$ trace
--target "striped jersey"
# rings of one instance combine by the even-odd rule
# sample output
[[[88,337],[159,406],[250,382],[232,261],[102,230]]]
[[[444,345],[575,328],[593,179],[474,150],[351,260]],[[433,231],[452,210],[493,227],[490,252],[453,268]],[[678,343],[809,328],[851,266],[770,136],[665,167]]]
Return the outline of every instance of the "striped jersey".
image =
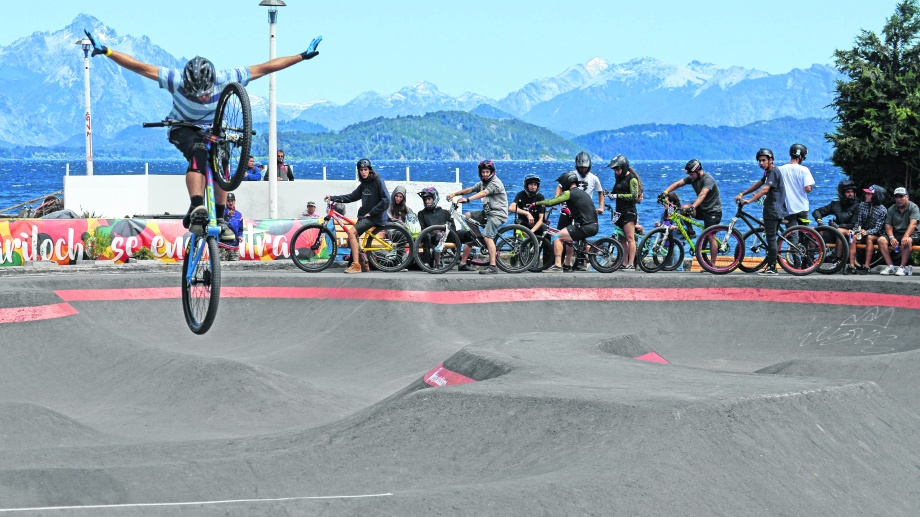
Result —
[[[225,86],[231,82],[237,82],[245,87],[251,79],[249,67],[243,67],[217,71],[214,84],[209,98],[206,102],[202,102],[197,98],[190,98],[186,97],[183,85],[183,70],[159,67],[158,74],[158,83],[160,88],[166,89],[172,94],[173,106],[168,118],[198,124],[202,126],[209,126],[213,123],[213,119],[220,94]]]

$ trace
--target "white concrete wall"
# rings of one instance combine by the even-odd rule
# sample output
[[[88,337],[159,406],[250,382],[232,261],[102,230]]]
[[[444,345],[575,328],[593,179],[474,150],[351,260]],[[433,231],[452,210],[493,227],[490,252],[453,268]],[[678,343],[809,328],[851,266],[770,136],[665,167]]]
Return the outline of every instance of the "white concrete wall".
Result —
[[[162,214],[184,215],[188,208],[188,197],[184,175],[135,175],[117,176],[96,175],[92,176],[64,176],[64,207],[80,214],[85,211],[107,218],[122,218],[126,216]],[[358,186],[355,180],[296,180],[296,182],[278,182],[278,217],[282,219],[296,218],[306,211],[307,201],[317,202],[317,212],[325,211],[324,195],[338,195],[352,192]],[[245,218],[258,219],[269,219],[269,182],[244,182],[235,191],[238,208]],[[417,211],[422,208],[422,200],[416,195],[423,187],[434,186],[440,192],[440,206],[448,207],[445,195],[463,188],[459,183],[436,183],[397,181],[387,180],[387,187],[391,194],[397,185],[407,188],[407,201],[412,209]],[[346,215],[355,216],[360,202],[348,204]]]

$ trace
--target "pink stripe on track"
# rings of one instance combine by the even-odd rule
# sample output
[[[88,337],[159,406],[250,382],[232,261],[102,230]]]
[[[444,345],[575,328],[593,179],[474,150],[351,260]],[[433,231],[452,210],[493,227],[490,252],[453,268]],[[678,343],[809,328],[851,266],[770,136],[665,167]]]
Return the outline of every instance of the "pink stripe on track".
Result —
[[[28,307],[6,308],[0,308],[0,324],[7,323],[16,323],[34,321],[58,318],[79,314],[69,303],[60,303],[58,304]]]

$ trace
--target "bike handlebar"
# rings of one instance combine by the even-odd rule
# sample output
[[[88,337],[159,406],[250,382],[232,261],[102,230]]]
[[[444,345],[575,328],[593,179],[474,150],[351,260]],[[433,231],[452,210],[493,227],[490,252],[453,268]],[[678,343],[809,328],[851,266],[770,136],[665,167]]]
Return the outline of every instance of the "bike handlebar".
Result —
[[[197,129],[204,129],[203,127],[197,124],[173,119],[164,119],[163,121],[155,122],[146,122],[142,123],[142,128],[176,127],[187,127]],[[255,135],[257,134],[255,130],[251,130],[251,135]]]

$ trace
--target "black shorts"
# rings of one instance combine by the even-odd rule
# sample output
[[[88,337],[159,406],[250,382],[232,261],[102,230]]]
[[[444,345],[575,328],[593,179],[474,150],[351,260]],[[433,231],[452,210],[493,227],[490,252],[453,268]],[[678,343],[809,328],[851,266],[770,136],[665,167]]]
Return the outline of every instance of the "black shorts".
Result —
[[[615,224],[621,228],[625,228],[625,225],[629,223],[638,223],[638,217],[637,213],[631,212],[622,213]]]
[[[911,246],[920,244],[920,232],[914,231],[910,236],[912,240]],[[893,234],[895,241],[899,243],[904,236],[905,232],[894,231]]]
[[[354,226],[354,229],[357,235],[359,236],[378,225],[369,218],[367,217],[359,217]]]
[[[598,231],[598,223],[593,223],[581,225],[574,223],[565,228],[568,230],[569,235],[574,241],[583,240],[589,237],[596,235]]]
[[[706,228],[712,226],[717,225],[721,223],[722,215],[722,211],[716,212],[702,212],[697,209],[697,214],[696,219],[701,220]]]
[[[168,136],[170,142],[183,153],[183,155],[189,163],[187,172],[198,172],[205,175],[208,156],[207,142],[203,131],[185,127],[175,127],[169,131]]]

